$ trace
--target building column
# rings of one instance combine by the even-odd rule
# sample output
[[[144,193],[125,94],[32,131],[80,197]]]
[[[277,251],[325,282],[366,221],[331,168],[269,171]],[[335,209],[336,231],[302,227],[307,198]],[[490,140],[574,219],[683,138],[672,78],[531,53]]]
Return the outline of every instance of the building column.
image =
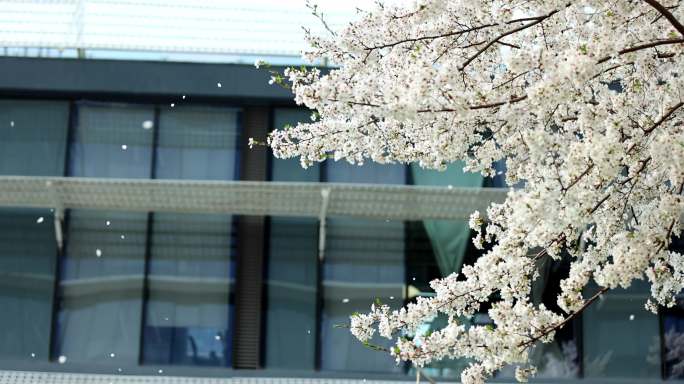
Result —
[[[233,329],[233,367],[237,369],[256,369],[260,367],[262,318],[263,278],[264,261],[266,250],[266,218],[262,216],[238,216],[237,221],[238,242],[237,247],[237,268],[235,288],[235,323]],[[244,149],[242,153],[240,174],[241,180],[260,181],[268,181],[268,155],[267,148],[260,146],[249,149],[246,144],[248,138],[263,139],[268,134],[270,125],[270,109],[266,107],[247,107],[243,110],[242,123],[242,145]]]

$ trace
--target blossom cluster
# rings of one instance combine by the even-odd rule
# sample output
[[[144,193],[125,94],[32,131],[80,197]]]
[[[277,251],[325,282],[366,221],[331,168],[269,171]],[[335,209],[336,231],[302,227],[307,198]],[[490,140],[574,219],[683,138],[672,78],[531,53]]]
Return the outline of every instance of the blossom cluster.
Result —
[[[673,297],[684,288],[684,256],[670,250],[671,239],[681,233],[680,216],[684,207],[684,30],[684,7],[677,1],[459,0],[417,0],[407,7],[380,4],[359,14],[358,20],[329,36],[308,36],[311,47],[304,57],[336,64],[328,73],[305,68],[287,70],[283,78],[289,82],[297,103],[317,111],[311,122],[272,132],[267,141],[277,157],[299,157],[304,167],[328,158],[358,164],[370,159],[380,163],[418,163],[423,167],[441,169],[453,161],[465,161],[466,170],[493,177],[495,162],[505,161],[506,181],[511,188],[507,200],[471,217],[471,226],[480,232],[475,244],[490,249],[472,265],[430,284],[436,295],[419,299],[396,311],[381,305],[351,318],[352,334],[366,342],[376,333],[396,341],[392,356],[422,365],[438,359],[468,357],[475,362],[461,375],[464,383],[480,383],[506,365],[519,365],[515,378],[522,381],[535,372],[528,364],[528,351],[536,342],[545,342],[608,289],[629,286],[635,280],[648,280],[652,289],[651,309],[674,304]],[[539,260],[557,261],[570,258],[570,273],[561,283],[557,313],[531,300],[531,284],[539,276]],[[408,338],[421,324],[440,313],[450,318],[447,326],[425,337]],[[485,304],[493,324],[466,326],[460,320],[483,310]],[[597,293],[587,291],[590,282],[600,287]]]

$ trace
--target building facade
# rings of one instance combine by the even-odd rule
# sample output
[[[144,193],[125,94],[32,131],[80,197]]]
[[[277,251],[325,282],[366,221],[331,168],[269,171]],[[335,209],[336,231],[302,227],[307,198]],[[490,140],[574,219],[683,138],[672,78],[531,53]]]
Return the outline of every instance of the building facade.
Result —
[[[385,380],[415,380],[414,368],[363,347],[343,327],[351,313],[366,311],[376,298],[395,307],[430,293],[428,281],[457,271],[480,254],[470,245],[470,232],[464,218],[440,219],[435,216],[396,218],[339,212],[321,217],[271,214],[247,215],[227,210],[216,212],[180,208],[157,211],[127,210],[125,203],[109,204],[105,192],[86,195],[100,207],[75,199],[65,206],[25,206],[5,202],[0,210],[0,304],[0,367],[4,381],[95,380],[126,382],[140,377],[156,380],[184,377],[199,381],[226,378]],[[133,188],[122,194],[134,201],[139,185],[155,184],[154,202],[174,198],[165,180],[189,186],[200,180],[212,186],[251,181],[256,195],[269,185],[288,187],[308,182],[320,187],[345,185],[422,193],[411,186],[429,186],[441,190],[503,187],[502,175],[492,180],[462,173],[457,164],[442,173],[401,165],[365,164],[361,167],[331,161],[303,170],[297,160],[276,160],[263,148],[248,149],[248,137],[263,138],[270,130],[309,119],[311,113],[296,107],[287,91],[268,84],[268,73],[247,65],[2,57],[0,69],[0,187],[27,179],[63,183],[68,194],[69,183],[113,182]],[[558,334],[555,342],[533,351],[541,381],[638,382],[684,379],[684,302],[655,316],[643,310],[649,287],[638,286],[626,291],[612,292]],[[567,273],[567,263],[540,266],[542,278],[534,288],[536,300],[554,309],[559,280]],[[465,361],[437,362],[424,371],[438,380],[457,380]],[[276,194],[274,205],[288,206],[289,196]],[[445,320],[437,317],[421,331],[438,328]],[[498,380],[511,381],[513,370],[500,372]],[[485,311],[470,321],[488,323]],[[318,201],[311,202],[313,212],[319,210]]]

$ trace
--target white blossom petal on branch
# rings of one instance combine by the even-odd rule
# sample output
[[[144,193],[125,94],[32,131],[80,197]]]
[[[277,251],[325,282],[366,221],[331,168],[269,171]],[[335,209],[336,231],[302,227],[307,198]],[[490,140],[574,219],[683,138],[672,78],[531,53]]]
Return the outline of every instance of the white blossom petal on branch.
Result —
[[[417,163],[426,168],[442,169],[454,161],[465,161],[466,170],[494,176],[496,162],[506,161],[506,181],[511,188],[506,201],[470,217],[470,226],[477,231],[476,245],[490,249],[471,266],[431,283],[434,297],[420,297],[399,310],[376,304],[369,313],[351,316],[351,332],[365,343],[376,333],[397,343],[390,353],[399,360],[410,360],[419,366],[438,359],[468,357],[475,362],[461,374],[464,383],[480,383],[507,364],[517,364],[516,379],[526,381],[536,370],[528,364],[528,350],[536,342],[550,342],[554,334],[609,289],[629,287],[635,279],[651,283],[652,299],[646,306],[673,305],[673,297],[684,288],[684,256],[669,249],[672,237],[680,235],[684,182],[684,6],[672,1],[545,1],[419,0],[407,7],[385,5],[361,14],[359,19],[328,37],[306,35],[312,48],[303,55],[313,61],[327,60],[337,66],[325,73],[313,68],[288,69],[285,73],[297,103],[315,110],[316,120],[274,132],[266,139],[277,158],[299,157],[303,166],[330,159],[358,164],[370,160],[381,163]],[[531,301],[531,285],[539,274],[537,261],[570,259],[570,272],[560,285],[557,313]],[[427,336],[410,337],[424,322],[441,313],[450,319],[447,326]],[[486,302],[492,324],[467,326],[460,321],[480,311]],[[598,284],[599,291],[588,292],[588,284]]]

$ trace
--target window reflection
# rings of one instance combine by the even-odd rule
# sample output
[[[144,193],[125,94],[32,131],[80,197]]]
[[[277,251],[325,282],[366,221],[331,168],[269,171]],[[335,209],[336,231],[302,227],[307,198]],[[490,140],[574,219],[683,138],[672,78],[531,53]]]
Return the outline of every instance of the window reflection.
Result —
[[[311,218],[281,217],[271,217],[269,221],[269,258],[267,266],[266,283],[267,308],[265,337],[266,341],[265,366],[269,368],[284,369],[315,369],[315,345],[318,332],[316,312],[317,308],[318,240],[318,220]],[[318,163],[307,169],[302,168],[298,159],[272,159],[271,173],[273,181],[292,182],[319,182],[320,171]],[[274,128],[283,128],[286,124],[295,125],[299,121],[306,122],[309,118],[309,112],[301,109],[282,109],[274,110]]]
[[[2,332],[0,351],[0,358],[31,360],[48,360],[49,339],[54,278],[54,266],[56,254],[56,244],[54,235],[52,214],[46,209],[28,209],[4,208],[0,211],[0,307],[6,315],[0,316],[0,328]],[[39,217],[44,217],[43,223],[36,223]]]
[[[317,332],[316,318],[317,262],[317,240],[318,225],[317,220],[305,218],[273,217],[270,220],[270,234],[267,285],[267,315],[265,364],[267,368],[290,369],[313,369],[315,361],[315,343]]]
[[[323,268],[322,285],[324,300],[323,305],[321,337],[322,348],[321,365],[323,369],[374,372],[400,372],[402,368],[388,355],[367,349],[345,329],[334,328],[339,324],[348,324],[350,315],[354,312],[368,312],[375,298],[395,308],[403,304],[404,294],[404,233],[403,222],[388,222],[382,221],[339,218],[332,218],[328,220],[327,248]],[[378,339],[371,342],[382,344],[388,344]]]
[[[81,177],[146,178],[150,177],[152,153],[153,129],[143,129],[142,123],[154,120],[154,111],[152,107],[129,105],[94,103],[83,103],[79,105],[77,122],[70,145],[69,175]]]
[[[150,254],[148,280],[148,295],[143,346],[143,362],[149,364],[230,366],[232,345],[230,317],[233,306],[231,300],[235,236],[232,216],[225,215],[154,213],[151,220]],[[156,177],[162,179],[230,180],[236,178],[237,141],[237,112],[231,109],[184,107],[160,111],[156,171]]]
[[[666,379],[684,379],[684,297],[680,296],[677,300],[676,304],[673,308],[665,309],[663,316],[663,347],[664,371]]]
[[[110,212],[91,210],[72,210],[67,213],[64,255],[60,264],[59,309],[53,356],[65,356],[69,362],[96,363],[106,365],[137,364],[139,355],[140,327],[135,325],[141,322],[142,293],[147,226],[147,213]],[[153,119],[154,112],[151,107],[97,103],[81,103],[78,108],[78,117],[70,145],[69,176],[82,177],[149,178],[151,173],[153,131],[142,128],[142,122]]]
[[[66,356],[69,362],[96,363],[106,365],[137,364],[139,350],[142,294],[147,214],[97,211],[93,210],[71,210],[68,217],[66,252],[61,264],[60,300],[54,356]]]
[[[160,110],[156,172],[156,178],[165,179],[224,180],[232,180],[236,178],[237,156],[238,149],[237,142],[237,110],[226,108],[192,107],[177,107],[171,110]]]
[[[57,251],[53,223],[53,213],[47,209],[1,208],[0,213],[0,306],[6,315],[0,317],[0,328],[2,332],[0,347],[0,358],[44,361],[49,358],[49,338],[51,324],[55,261]],[[63,176],[64,170],[69,106],[67,102],[16,100],[0,100],[0,175],[51,176]]]
[[[7,175],[42,176],[62,176],[64,172],[64,159],[66,151],[67,127],[69,116],[69,104],[64,102],[14,100],[0,100],[0,146],[0,174]]]
[[[584,370],[586,377],[602,377],[660,378],[661,373],[659,317],[644,309],[644,304],[650,295],[649,288],[644,282],[636,281],[628,290],[621,289],[609,292],[586,309],[583,315]]]
[[[332,217],[327,221],[326,249],[322,273],[322,288],[323,292],[321,338],[321,368],[327,370],[340,370],[370,372],[401,372],[403,368],[388,355],[367,349],[357,340],[350,336],[348,330],[333,327],[339,324],[347,324],[353,312],[367,312],[376,297],[395,308],[403,305],[405,271],[404,267],[405,249],[404,223],[400,221],[352,219]],[[382,165],[369,162],[360,167],[343,162],[331,162],[326,165],[327,181],[338,182],[404,184],[406,179],[406,168],[399,165]],[[371,343],[388,344],[377,338]]]
[[[144,341],[144,362],[150,364],[206,365],[226,366],[230,363],[231,343],[229,324],[231,282],[231,260],[232,246],[231,235],[232,221],[230,216],[210,215],[189,215],[155,213],[153,217],[150,266],[148,277],[149,295],[147,305]]]

